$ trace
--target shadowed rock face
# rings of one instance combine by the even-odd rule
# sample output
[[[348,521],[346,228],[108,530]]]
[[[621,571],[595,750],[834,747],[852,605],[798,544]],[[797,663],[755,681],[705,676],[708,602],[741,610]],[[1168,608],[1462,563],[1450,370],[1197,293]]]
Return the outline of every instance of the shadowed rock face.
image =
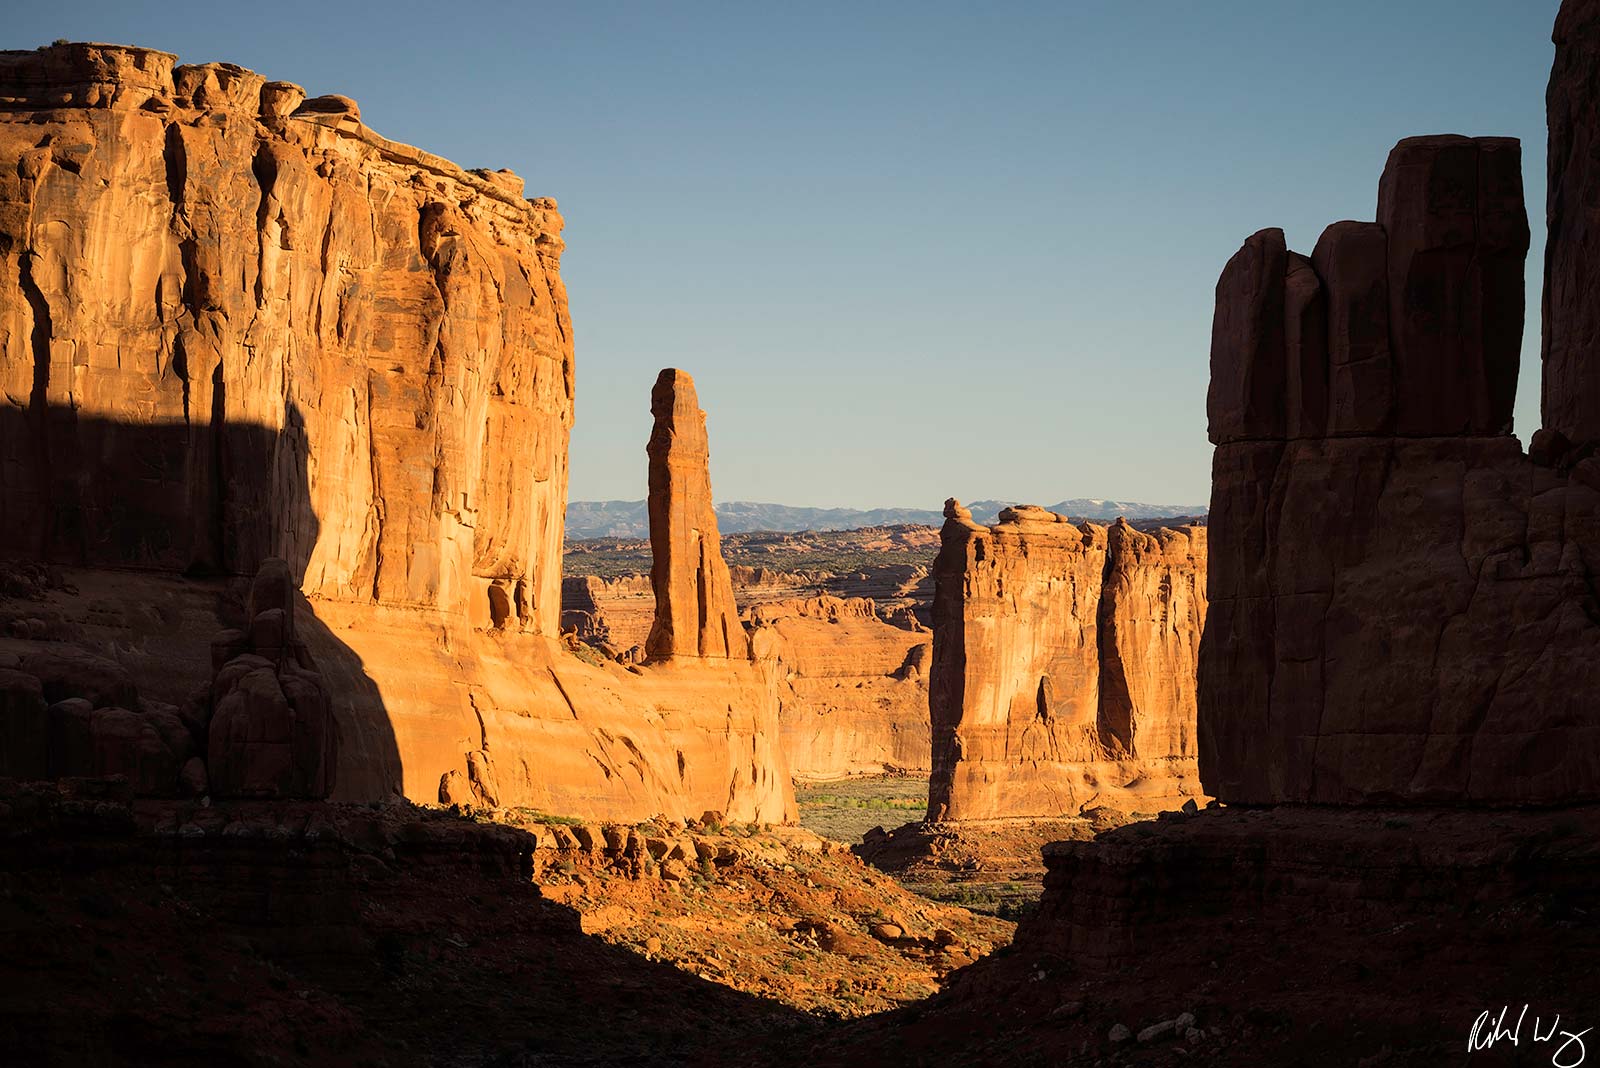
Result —
[[[647,448],[649,458],[648,499],[652,554],[652,583],[655,594],[655,618],[644,648],[651,659],[663,659],[675,656],[748,659],[751,650],[739,620],[729,571],[721,553],[720,536],[712,503],[705,413],[699,408],[693,380],[686,372],[667,368],[660,373],[650,398],[655,423]]]
[[[1600,341],[1600,182],[1600,93],[1596,93],[1595,72],[1600,63],[1600,1],[1564,2],[1552,33],[1557,48],[1547,92],[1548,146],[1547,236],[1543,304],[1543,370],[1542,425],[1583,446],[1600,442],[1600,365],[1591,357]]]
[[[285,561],[268,557],[255,575],[249,596],[247,626],[242,630],[225,630],[211,643],[217,671],[206,703],[207,768],[210,793],[220,797],[326,797],[331,792],[337,763],[338,740],[326,687],[305,641],[297,637],[295,625],[296,592]]]
[[[1600,607],[1593,592],[1600,561],[1600,461],[1548,429],[1535,434],[1531,459],[1510,434],[1524,298],[1521,264],[1528,240],[1514,140],[1441,136],[1404,139],[1391,153],[1380,184],[1377,223],[1337,222],[1324,233],[1309,263],[1285,250],[1281,230],[1261,230],[1229,263],[1218,284],[1209,415],[1214,452],[1208,618],[1199,669],[1200,767],[1206,790],[1229,802],[1556,804],[1600,795],[1600,725],[1593,716],[1600,679]],[[1570,343],[1597,303],[1568,186],[1588,181],[1589,160],[1562,147],[1592,143],[1593,90],[1573,73],[1595,47],[1597,22],[1569,4],[1558,26],[1559,51],[1551,91],[1552,253],[1547,295],[1546,413],[1595,413],[1596,350]],[[1564,419],[1557,429],[1584,435],[1584,423]],[[1583,106],[1559,104],[1580,89]]]
[[[118,661],[159,701],[212,681],[181,649],[203,648],[222,619],[195,622],[268,556],[281,557],[306,600],[296,625],[319,666],[339,727],[336,796],[471,800],[611,819],[723,811],[730,818],[779,822],[793,814],[770,683],[744,654],[639,673],[582,663],[557,647],[568,434],[573,414],[572,330],[559,271],[562,221],[551,199],[524,199],[521,180],[508,172],[471,171],[373,133],[347,97],[317,97],[229,64],[177,65],[171,54],[122,46],[75,44],[0,55],[0,377],[12,416],[0,420],[0,553],[64,564],[72,582],[121,606],[169,603],[156,643],[145,620],[112,621],[90,597],[56,596],[57,631]],[[7,686],[16,701],[34,709],[31,693]]]
[[[941,550],[935,566],[935,619],[930,691],[933,749],[929,818],[950,820],[1073,814],[1094,803],[1146,811],[1175,806],[1195,794],[1194,665],[1206,612],[1204,527],[1141,533],[1121,521],[1111,527],[1074,523],[1033,505],[1006,509],[992,528],[975,524],[964,507],[948,501]]]

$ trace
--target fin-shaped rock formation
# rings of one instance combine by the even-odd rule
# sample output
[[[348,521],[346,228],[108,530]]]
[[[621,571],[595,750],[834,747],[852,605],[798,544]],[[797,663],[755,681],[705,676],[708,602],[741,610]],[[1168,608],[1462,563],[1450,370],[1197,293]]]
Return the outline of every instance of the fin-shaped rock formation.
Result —
[[[978,525],[957,501],[950,500],[935,572],[934,636],[930,688],[933,762],[928,819],[953,820],[1064,815],[1095,805],[1150,811],[1179,805],[1199,792],[1195,766],[1194,674],[1199,638],[1206,619],[1206,528],[1195,526],[1144,534],[1120,520],[1110,527],[1074,523],[1034,505],[1004,509],[995,526]]]
[[[1218,284],[1209,409],[1214,455],[1209,619],[1200,663],[1201,772],[1208,791],[1229,802],[1554,804],[1600,797],[1600,725],[1593,714],[1600,687],[1600,455],[1600,354],[1592,344],[1600,291],[1592,260],[1595,118],[1591,60],[1600,52],[1600,5],[1568,3],[1556,25],[1557,56],[1550,86],[1550,240],[1546,263],[1543,403],[1546,423],[1525,454],[1511,430],[1524,311],[1523,261],[1529,243],[1517,142],[1507,138],[1417,137],[1396,144],[1380,181],[1376,223],[1333,223],[1308,259],[1286,250],[1281,230],[1261,230],[1230,260]]]
[[[35,640],[115,657],[147,702],[179,705],[212,682],[206,649],[235,577],[281,556],[297,589],[297,627],[328,688],[338,729],[337,797],[440,796],[615,819],[722,811],[732,818],[780,821],[793,813],[769,680],[747,659],[701,660],[639,672],[582,663],[558,647],[562,531],[574,382],[572,329],[559,270],[562,221],[553,200],[524,198],[520,179],[506,171],[472,171],[372,133],[348,98],[316,97],[230,64],[178,65],[169,53],[113,45],[64,44],[0,58],[0,412],[0,552],[64,566],[67,580],[32,603],[0,606],[7,619],[40,619]]]

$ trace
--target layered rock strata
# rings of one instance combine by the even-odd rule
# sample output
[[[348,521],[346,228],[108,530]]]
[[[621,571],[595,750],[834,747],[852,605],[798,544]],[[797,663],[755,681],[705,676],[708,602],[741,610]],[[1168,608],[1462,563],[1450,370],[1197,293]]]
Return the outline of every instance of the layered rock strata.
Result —
[[[1121,521],[1110,527],[1073,522],[1032,505],[1006,509],[992,528],[975,523],[967,510],[951,500],[935,567],[935,621],[930,687],[932,750],[929,820],[955,820],[1063,815],[1096,805],[1147,810],[1175,806],[1196,793],[1193,682],[1199,637],[1206,618],[1206,532],[1202,526],[1144,534]]]
[[[0,445],[1,550],[24,559],[60,562],[70,583],[97,596],[46,593],[53,627],[148,683],[153,700],[174,701],[212,677],[202,651],[220,621],[238,623],[242,597],[225,576],[252,575],[265,557],[281,557],[310,608],[296,625],[327,685],[340,738],[336,795],[429,799],[464,782],[467,799],[613,819],[722,810],[732,818],[780,821],[793,812],[777,746],[776,701],[769,680],[749,661],[691,661],[643,673],[581,663],[557,646],[563,516],[574,379],[571,323],[559,271],[562,221],[551,199],[527,199],[510,172],[471,171],[371,132],[346,97],[316,97],[227,63],[187,66],[156,50],[80,44],[0,54]]]
[[[1592,713],[1600,682],[1600,607],[1593,592],[1600,559],[1600,459],[1568,446],[1559,427],[1535,435],[1530,456],[1510,434],[1523,315],[1522,261],[1529,242],[1515,140],[1440,136],[1405,139],[1392,150],[1380,184],[1377,223],[1338,222],[1325,231],[1309,261],[1286,250],[1281,230],[1263,230],[1248,240],[1218,281],[1209,411],[1214,454],[1209,585],[1213,602],[1199,664],[1201,769],[1207,791],[1229,802],[1527,804],[1594,799],[1600,791],[1600,728]],[[1546,413],[1583,410],[1582,385],[1595,375],[1593,348],[1558,341],[1582,335],[1580,307],[1596,303],[1585,257],[1561,249],[1575,235],[1570,202],[1552,213],[1548,332],[1555,340],[1545,379]],[[1552,204],[1568,179],[1555,147],[1571,136],[1565,112],[1552,120]],[[1558,59],[1552,98],[1569,62]]]
[[[654,590],[648,575],[629,575],[607,580],[588,574],[563,578],[561,628],[564,633],[572,633],[578,640],[601,649],[614,658],[636,661],[644,659],[644,645],[655,618]]]
[[[66,45],[0,56],[0,296],[0,378],[15,414],[0,431],[0,490],[9,506],[3,549],[76,565],[248,573],[268,554],[285,557],[308,596],[433,608],[531,632],[555,633],[573,375],[571,332],[559,271],[561,219],[552,200],[522,198],[520,180],[507,172],[472,172],[369,131],[348,99],[320,98],[229,64],[177,65],[168,53],[112,46]]]
[[[927,770],[930,757],[927,674],[931,659],[931,633],[921,630],[907,630],[884,621],[870,598],[846,599],[824,596],[763,602],[744,612],[753,632],[751,641],[776,659],[780,678],[780,722],[784,749],[792,774],[801,779],[834,779],[857,774]]]

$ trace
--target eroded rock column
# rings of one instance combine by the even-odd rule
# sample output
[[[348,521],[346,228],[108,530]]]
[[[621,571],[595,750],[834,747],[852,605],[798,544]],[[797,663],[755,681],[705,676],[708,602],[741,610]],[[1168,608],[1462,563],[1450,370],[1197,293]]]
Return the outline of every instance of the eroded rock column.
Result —
[[[1065,815],[1096,803],[1148,811],[1178,805],[1195,792],[1193,671],[1205,609],[1203,527],[1143,534],[1121,521],[1110,528],[1090,523],[1079,525],[1035,505],[1007,508],[990,528],[973,522],[969,509],[948,500],[941,549],[935,565],[934,635],[929,697],[933,748],[929,819],[952,820]]]
[[[650,396],[654,427],[647,448],[649,460],[648,501],[653,559],[652,578],[656,604],[654,621],[646,642],[646,654],[653,660],[678,656],[749,659],[750,646],[738,616],[730,574],[721,553],[721,542],[712,501],[705,413],[700,409],[692,378],[686,372],[667,368],[660,373]]]
[[[1524,308],[1521,264],[1529,241],[1515,140],[1434,136],[1403,139],[1392,151],[1380,182],[1377,222],[1330,225],[1309,261],[1284,249],[1281,230],[1261,230],[1230,261],[1218,282],[1209,413],[1214,452],[1208,616],[1199,669],[1200,766],[1206,790],[1229,802],[1524,804],[1593,798],[1600,789],[1600,730],[1592,700],[1600,685],[1600,610],[1593,593],[1600,552],[1600,463],[1543,431],[1530,460],[1510,433]],[[1593,348],[1564,349],[1545,379],[1546,412],[1592,410],[1580,395],[1594,368]]]

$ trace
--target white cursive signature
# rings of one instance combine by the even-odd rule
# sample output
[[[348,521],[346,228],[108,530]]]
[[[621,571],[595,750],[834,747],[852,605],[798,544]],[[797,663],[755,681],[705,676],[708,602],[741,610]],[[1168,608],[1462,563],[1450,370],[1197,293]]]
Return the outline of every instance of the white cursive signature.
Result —
[[[1523,1027],[1531,1007],[1525,1003],[1512,1022],[1507,1026],[1510,1006],[1502,1006],[1497,1015],[1491,1010],[1484,1010],[1474,1022],[1467,1043],[1468,1053],[1474,1053],[1489,1049],[1500,1042],[1519,1047],[1523,1038]],[[1585,1028],[1578,1032],[1559,1030],[1561,1017],[1558,1013],[1547,1029],[1541,1031],[1542,1016],[1535,1016],[1528,1037],[1531,1044],[1560,1042],[1551,1057],[1552,1068],[1576,1068],[1584,1063],[1587,1051],[1582,1038],[1593,1028]]]

